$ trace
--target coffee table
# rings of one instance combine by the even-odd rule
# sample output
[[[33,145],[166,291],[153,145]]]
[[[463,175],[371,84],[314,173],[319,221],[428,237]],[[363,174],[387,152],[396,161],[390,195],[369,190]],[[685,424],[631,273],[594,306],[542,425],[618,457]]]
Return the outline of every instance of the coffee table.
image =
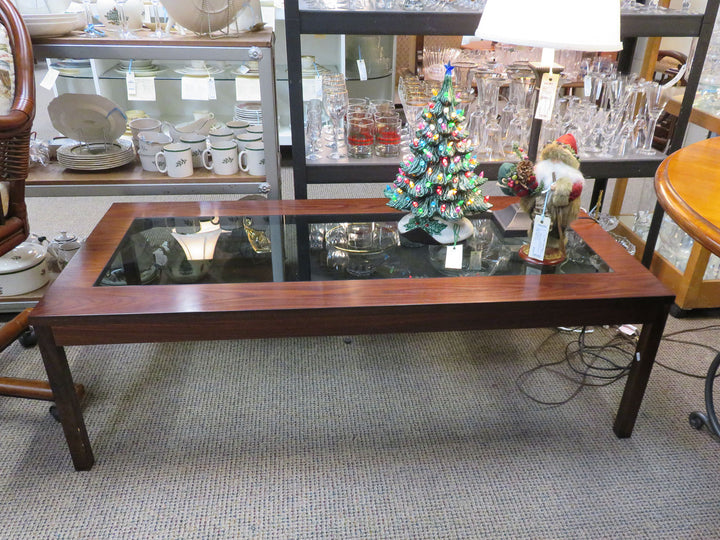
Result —
[[[618,438],[631,435],[674,295],[593,221],[584,216],[574,222],[573,260],[548,271],[525,265],[516,256],[523,239],[500,239],[486,218],[475,221],[479,232],[465,243],[461,269],[447,268],[445,247],[398,247],[394,222],[402,216],[379,199],[353,200],[252,201],[181,203],[126,203],[113,205],[31,315],[73,463],[77,470],[89,470],[95,461],[63,347],[73,345],[360,334],[642,323],[642,331],[613,427]],[[221,230],[212,263],[187,258],[178,243],[203,236],[206,247],[218,224]],[[490,200],[498,210],[516,200],[502,197]],[[268,253],[268,235],[273,247]]]

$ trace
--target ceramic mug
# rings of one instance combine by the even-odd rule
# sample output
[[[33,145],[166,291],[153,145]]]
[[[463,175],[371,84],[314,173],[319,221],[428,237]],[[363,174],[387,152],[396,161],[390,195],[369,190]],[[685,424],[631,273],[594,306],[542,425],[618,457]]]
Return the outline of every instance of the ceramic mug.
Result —
[[[235,136],[232,130],[227,127],[224,126],[211,129],[209,133],[208,139],[211,145],[217,145],[232,142]]]
[[[197,110],[192,112],[194,120],[205,119],[214,119],[215,115],[211,111],[207,110]]]
[[[246,133],[247,129],[250,125],[248,121],[242,120],[232,120],[228,122],[227,121],[226,126],[233,132],[236,137],[241,134]]]
[[[244,150],[247,144],[254,142],[262,142],[261,140],[262,138],[256,134],[249,133],[245,133],[239,135],[235,137],[239,150]]]
[[[172,142],[172,138],[168,135],[164,133],[146,131],[144,132],[140,132],[138,136],[138,153],[141,154],[153,156],[158,152],[162,150],[164,146]]]
[[[263,142],[259,141],[255,141],[247,144],[244,150],[240,152],[239,159],[240,169],[253,176],[265,176],[265,152]]]
[[[239,169],[239,159],[237,147],[233,141],[229,143],[223,143],[217,146],[213,145],[208,149],[204,150],[202,154],[202,162],[204,167],[215,172],[215,174],[222,175],[230,175],[238,173]]]
[[[203,168],[202,155],[203,151],[207,148],[207,142],[204,136],[197,134],[188,134],[180,137],[180,142],[189,146],[191,151],[193,168]]]
[[[187,177],[193,175],[192,156],[190,147],[185,143],[178,142],[169,144],[164,146],[163,151],[159,152],[155,155],[158,171],[167,174],[171,177]]]
[[[246,130],[247,133],[258,135],[261,139],[263,137],[264,131],[264,126],[260,124],[252,124],[254,125],[249,125]]]
[[[157,165],[156,158],[156,154],[146,154],[140,153],[138,154],[143,170],[151,172],[159,172]]]
[[[132,136],[132,140],[135,148],[139,151],[139,139],[138,137],[141,132],[161,132],[162,121],[151,118],[135,118],[128,123]]]

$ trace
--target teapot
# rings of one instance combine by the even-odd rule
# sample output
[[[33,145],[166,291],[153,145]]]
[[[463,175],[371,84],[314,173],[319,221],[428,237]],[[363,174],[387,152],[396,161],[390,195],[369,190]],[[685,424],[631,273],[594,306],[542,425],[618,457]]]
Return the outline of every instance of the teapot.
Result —
[[[81,243],[76,236],[65,231],[61,231],[60,235],[54,238],[47,246],[47,252],[49,256],[49,265],[53,271],[59,272],[63,270],[70,260],[81,247]]]
[[[179,142],[181,137],[192,135],[199,135],[202,137],[207,137],[211,129],[215,123],[214,119],[209,117],[201,117],[199,119],[174,125],[167,121],[163,121],[162,130],[172,137],[173,142]]]

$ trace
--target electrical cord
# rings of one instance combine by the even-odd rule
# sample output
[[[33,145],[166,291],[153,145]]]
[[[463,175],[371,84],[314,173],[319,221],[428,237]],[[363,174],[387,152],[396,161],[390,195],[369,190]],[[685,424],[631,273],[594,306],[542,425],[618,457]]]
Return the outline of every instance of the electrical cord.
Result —
[[[600,387],[607,386],[625,377],[628,373],[634,357],[637,341],[636,337],[618,333],[603,345],[590,345],[586,343],[586,335],[594,330],[583,327],[578,329],[561,327],[557,329],[543,340],[533,353],[537,365],[520,374],[516,380],[516,385],[521,393],[537,404],[552,406],[558,406],[573,400],[585,387]],[[527,381],[531,376],[541,371],[547,371],[577,386],[563,399],[554,401],[542,399],[532,395],[526,388]],[[543,362],[540,358],[540,351],[552,339],[563,333],[577,333],[577,338],[566,343],[563,358],[550,362]],[[720,350],[709,345],[675,338],[682,334],[720,329],[720,323],[703,327],[681,330],[663,335],[662,341],[699,346],[717,354]],[[655,364],[674,373],[698,379],[706,379],[706,374],[699,375],[683,371],[664,364],[656,359]],[[565,363],[571,373],[556,369]]]
[[[551,406],[557,406],[567,403],[575,397],[586,387],[598,387],[607,386],[626,376],[633,359],[634,349],[634,343],[620,335],[614,337],[607,343],[603,345],[588,345],[585,340],[587,328],[583,326],[576,339],[567,343],[565,349],[563,358],[550,362],[543,362],[539,356],[539,352],[550,340],[561,332],[559,329],[545,339],[534,351],[534,357],[538,365],[522,373],[516,380],[516,385],[521,393],[536,403]],[[568,381],[576,386],[566,398],[554,401],[542,399],[532,395],[525,387],[528,377],[540,371],[546,371]],[[572,374],[556,369],[566,363]],[[623,344],[632,345],[632,351],[622,347]]]

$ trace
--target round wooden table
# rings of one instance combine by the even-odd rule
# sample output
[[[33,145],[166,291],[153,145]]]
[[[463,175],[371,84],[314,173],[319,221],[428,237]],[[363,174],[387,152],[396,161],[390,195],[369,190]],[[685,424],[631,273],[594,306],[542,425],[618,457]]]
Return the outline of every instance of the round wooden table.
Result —
[[[658,201],[665,211],[684,231],[714,254],[720,256],[720,136],[692,144],[670,155],[662,162],[655,175],[655,185]]]
[[[658,202],[675,223],[694,239],[714,254],[720,256],[720,136],[692,144],[670,155],[662,162],[655,175],[655,185]],[[720,364],[720,353],[711,364],[706,377],[705,388],[705,397],[707,413],[691,412],[689,420],[692,427],[699,429],[706,424],[715,435],[720,435],[720,424],[715,413],[713,398],[713,383]]]

